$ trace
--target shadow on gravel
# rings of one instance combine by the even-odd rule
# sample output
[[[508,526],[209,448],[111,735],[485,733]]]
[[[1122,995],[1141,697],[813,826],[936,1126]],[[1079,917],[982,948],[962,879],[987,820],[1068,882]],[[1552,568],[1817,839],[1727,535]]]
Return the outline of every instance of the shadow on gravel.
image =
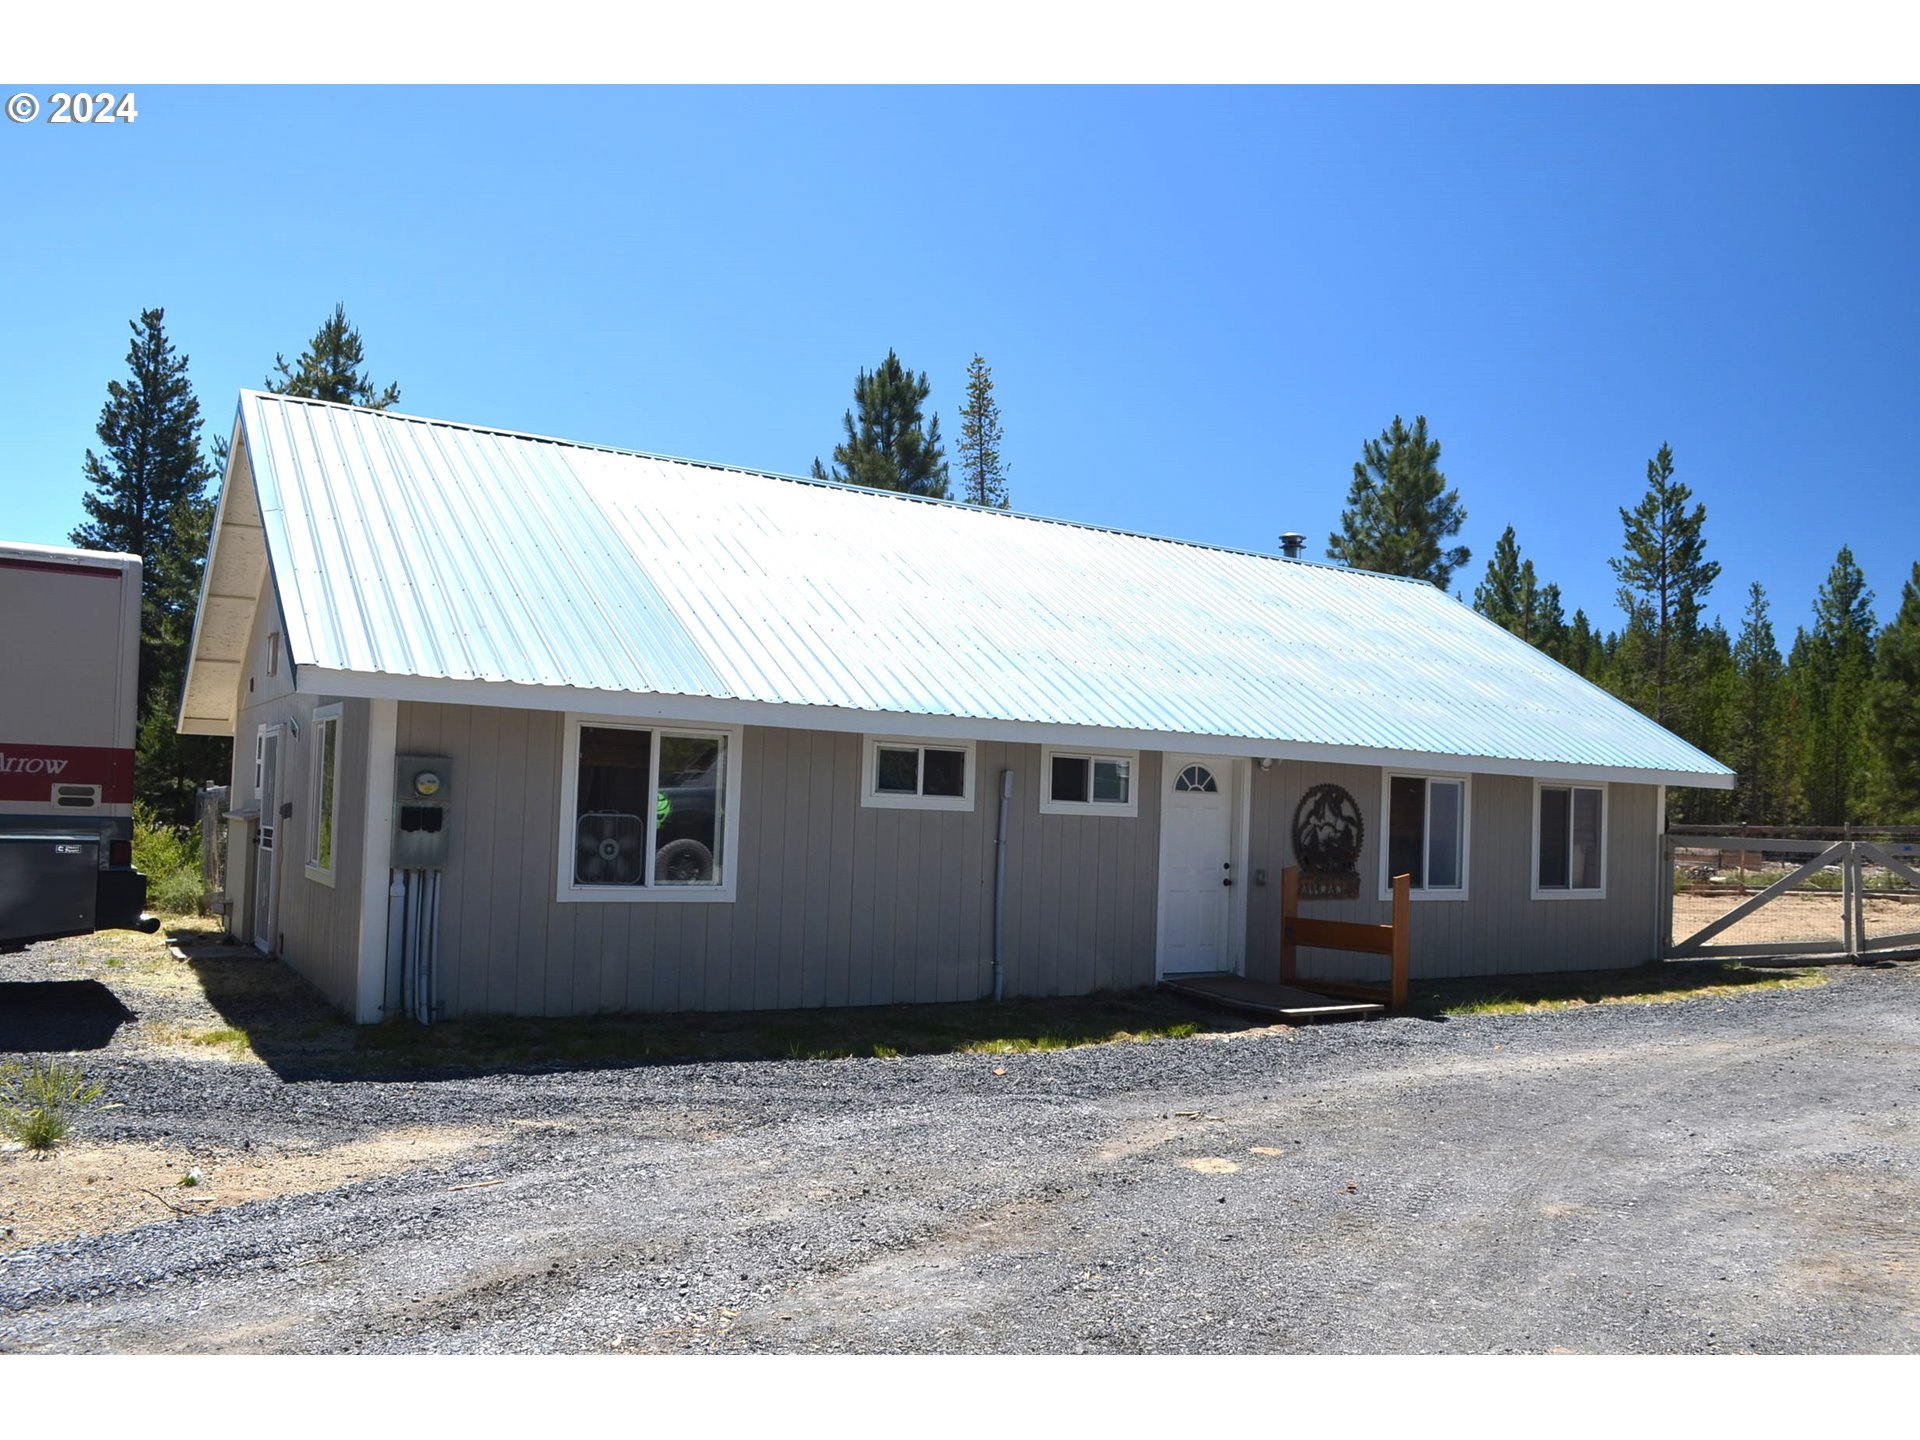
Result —
[[[405,1021],[365,1027],[349,1024],[306,982],[279,961],[223,948],[187,954],[208,1001],[230,1027],[243,1033],[254,1054],[284,1080],[415,1081],[485,1074],[608,1069],[707,1062],[888,1058],[937,1053],[1015,1054],[1076,1046],[1266,1028],[1266,1021],[1216,1011],[1156,990],[1110,992],[1074,999],[709,1014],[619,1015],[560,1019],[480,1018],[421,1026]]]
[[[103,1049],[110,1044],[120,1026],[135,1016],[105,984],[91,980],[0,983],[0,1053],[60,1052]]]

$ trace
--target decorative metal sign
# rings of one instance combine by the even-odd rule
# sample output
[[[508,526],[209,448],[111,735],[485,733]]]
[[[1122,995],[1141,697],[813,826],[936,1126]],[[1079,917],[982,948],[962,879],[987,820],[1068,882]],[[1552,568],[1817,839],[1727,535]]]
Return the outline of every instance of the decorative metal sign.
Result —
[[[1357,899],[1361,890],[1357,864],[1364,842],[1364,822],[1357,802],[1345,788],[1331,783],[1313,786],[1304,793],[1296,810],[1292,827],[1293,850],[1300,867],[1300,899]]]

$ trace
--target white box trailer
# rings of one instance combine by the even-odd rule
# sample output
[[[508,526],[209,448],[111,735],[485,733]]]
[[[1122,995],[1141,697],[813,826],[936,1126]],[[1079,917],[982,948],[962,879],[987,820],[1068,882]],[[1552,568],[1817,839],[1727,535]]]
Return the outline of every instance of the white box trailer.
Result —
[[[0,542],[0,946],[115,927],[154,931],[159,922],[145,915],[146,880],[131,864],[133,780],[141,613],[141,559],[132,555]]]

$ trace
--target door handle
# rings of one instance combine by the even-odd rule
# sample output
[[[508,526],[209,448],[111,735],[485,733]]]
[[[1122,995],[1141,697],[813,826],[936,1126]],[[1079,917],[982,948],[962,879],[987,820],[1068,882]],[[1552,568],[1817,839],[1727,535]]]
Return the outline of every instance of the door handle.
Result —
[[[1222,880],[1223,887],[1231,887],[1233,882],[1231,878],[1226,878]]]

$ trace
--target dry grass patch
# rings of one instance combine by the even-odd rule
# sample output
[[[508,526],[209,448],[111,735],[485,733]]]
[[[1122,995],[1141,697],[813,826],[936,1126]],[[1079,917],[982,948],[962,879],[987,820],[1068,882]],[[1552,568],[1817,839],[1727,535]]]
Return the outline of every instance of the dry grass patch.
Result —
[[[394,1130],[369,1140],[312,1149],[242,1151],[139,1143],[74,1143],[41,1157],[21,1150],[0,1151],[0,1250],[14,1250],[83,1236],[115,1232],[256,1201],[329,1190],[377,1176],[426,1167],[466,1154],[501,1139],[495,1132],[471,1128],[423,1127]]]
[[[245,1032],[232,1026],[189,1025],[166,1022],[145,1022],[139,1026],[139,1037],[148,1045],[192,1057],[234,1062],[250,1062],[258,1060]]]
[[[1511,976],[1435,983],[1417,987],[1412,997],[1414,1008],[1429,1013],[1452,1015],[1494,1015],[1567,1010],[1607,1004],[1645,1004],[1702,998],[1723,998],[1755,992],[1812,988],[1827,984],[1827,973],[1818,969],[1753,968],[1729,962],[1659,963],[1626,970]]]

